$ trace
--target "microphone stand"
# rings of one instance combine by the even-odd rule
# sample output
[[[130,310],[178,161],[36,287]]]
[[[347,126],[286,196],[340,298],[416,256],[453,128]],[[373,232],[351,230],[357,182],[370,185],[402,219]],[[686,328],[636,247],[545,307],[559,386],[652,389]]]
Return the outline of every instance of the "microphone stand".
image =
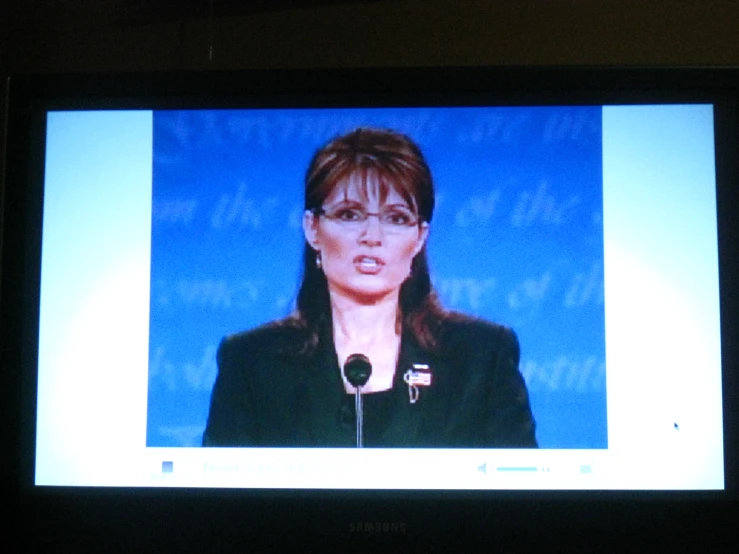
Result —
[[[356,387],[355,398],[356,424],[356,434],[357,448],[363,448],[363,414],[362,391],[362,387],[360,386]]]
[[[363,448],[363,415],[362,388],[367,382],[372,372],[372,367],[370,361],[365,355],[356,353],[349,356],[344,365],[344,374],[350,384],[355,387],[356,436],[357,448]]]

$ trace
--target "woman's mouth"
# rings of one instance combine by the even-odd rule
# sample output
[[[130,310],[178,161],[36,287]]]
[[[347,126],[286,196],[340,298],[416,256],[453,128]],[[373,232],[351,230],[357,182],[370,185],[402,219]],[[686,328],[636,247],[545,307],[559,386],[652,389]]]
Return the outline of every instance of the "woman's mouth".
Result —
[[[355,266],[360,273],[372,275],[379,273],[384,265],[384,261],[380,258],[369,256],[358,256],[354,258],[353,262]]]

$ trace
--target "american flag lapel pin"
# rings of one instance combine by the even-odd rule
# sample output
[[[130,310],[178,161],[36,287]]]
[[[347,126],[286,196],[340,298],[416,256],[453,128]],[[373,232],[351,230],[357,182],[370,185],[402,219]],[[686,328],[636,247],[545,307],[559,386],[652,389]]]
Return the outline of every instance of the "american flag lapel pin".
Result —
[[[404,375],[404,380],[408,387],[410,404],[415,404],[419,397],[419,387],[427,387],[431,385],[432,381],[432,374],[430,368],[427,364],[412,364],[410,369],[408,369]]]

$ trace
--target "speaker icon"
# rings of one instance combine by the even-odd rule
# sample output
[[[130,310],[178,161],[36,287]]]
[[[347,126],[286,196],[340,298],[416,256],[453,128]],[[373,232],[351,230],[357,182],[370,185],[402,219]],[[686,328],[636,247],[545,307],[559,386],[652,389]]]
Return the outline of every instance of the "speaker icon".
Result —
[[[479,465],[477,469],[482,473],[486,475],[487,471],[486,463],[482,463],[484,464]]]

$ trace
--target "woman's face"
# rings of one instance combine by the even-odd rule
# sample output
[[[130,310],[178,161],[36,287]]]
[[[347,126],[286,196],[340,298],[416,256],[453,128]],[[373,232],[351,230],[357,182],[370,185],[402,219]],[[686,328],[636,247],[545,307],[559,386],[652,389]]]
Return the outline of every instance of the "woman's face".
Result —
[[[330,293],[350,297],[363,304],[372,304],[387,296],[398,292],[403,282],[409,277],[412,260],[422,249],[428,233],[427,223],[408,225],[404,224],[417,217],[415,212],[395,190],[391,189],[384,200],[380,197],[380,186],[376,183],[370,183],[365,187],[351,180],[337,185],[322,206],[322,215],[316,216],[309,211],[305,213],[303,224],[306,240],[320,255],[322,268],[327,278]],[[371,214],[365,219],[363,214]]]

